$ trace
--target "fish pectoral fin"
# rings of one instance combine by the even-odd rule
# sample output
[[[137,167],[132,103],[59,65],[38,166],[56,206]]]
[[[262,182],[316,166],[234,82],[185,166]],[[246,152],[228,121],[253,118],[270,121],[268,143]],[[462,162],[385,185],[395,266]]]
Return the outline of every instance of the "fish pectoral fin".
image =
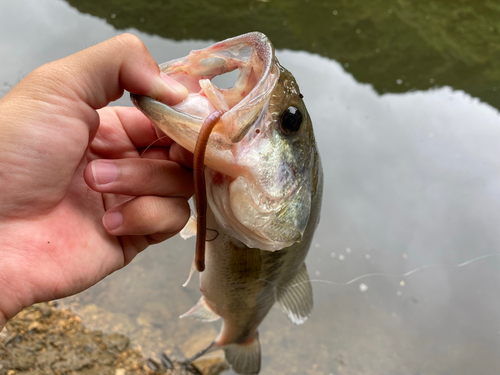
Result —
[[[211,310],[207,304],[205,298],[202,296],[196,305],[192,307],[189,311],[179,317],[182,318],[189,317],[205,322],[212,322],[220,319],[220,316]]]
[[[190,270],[189,275],[187,279],[184,284],[181,285],[184,287],[186,287],[189,283],[196,269],[195,258],[193,258],[193,259]]]
[[[261,361],[261,351],[258,332],[257,331],[253,337],[242,344],[229,344],[224,347],[225,356],[227,361],[232,367],[234,372],[241,374],[251,375],[260,373]]]
[[[180,233],[180,236],[185,240],[191,237],[196,236],[197,232],[197,223],[196,216],[192,215]]]
[[[280,289],[280,293],[278,295],[278,300],[283,310],[294,324],[300,325],[306,321],[312,310],[313,304],[313,298],[312,287],[306,267],[305,262],[293,280],[284,289]]]

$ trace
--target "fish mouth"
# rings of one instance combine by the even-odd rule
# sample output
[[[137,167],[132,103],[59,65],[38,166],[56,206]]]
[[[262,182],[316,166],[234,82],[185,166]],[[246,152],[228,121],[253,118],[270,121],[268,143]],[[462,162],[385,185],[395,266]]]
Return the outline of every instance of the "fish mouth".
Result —
[[[238,166],[235,144],[242,140],[261,115],[277,82],[279,73],[274,64],[274,47],[263,33],[253,32],[219,42],[204,49],[192,51],[189,55],[160,65],[162,71],[186,87],[189,94],[184,101],[173,106],[169,106],[146,96],[131,94],[131,99],[135,106],[142,112],[159,128],[177,143],[193,153],[199,132],[206,118],[215,110],[224,110],[225,112],[211,134],[205,156],[205,164],[209,167],[234,178],[242,174],[241,166]],[[233,87],[226,89],[219,89],[210,81],[215,77],[235,70],[239,69],[239,76]]]

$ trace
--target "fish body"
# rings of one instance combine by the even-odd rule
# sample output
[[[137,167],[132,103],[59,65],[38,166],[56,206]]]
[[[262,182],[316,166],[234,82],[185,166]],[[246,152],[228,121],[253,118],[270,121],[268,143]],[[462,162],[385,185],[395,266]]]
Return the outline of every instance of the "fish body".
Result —
[[[223,318],[222,328],[209,350],[222,348],[234,371],[241,374],[257,374],[260,370],[260,345],[258,339],[258,327],[277,300],[293,323],[300,324],[306,320],[313,306],[312,290],[304,261],[319,219],[323,181],[321,165],[310,118],[295,79],[276,59],[273,46],[264,34],[254,32],[220,42],[201,50],[193,51],[186,57],[160,65],[161,70],[184,85],[190,93],[183,103],[170,107],[147,97],[132,95],[133,103],[157,126],[183,147],[193,152],[199,131],[206,117],[216,110],[225,111],[210,136],[205,156],[208,206],[207,225],[211,233],[217,233],[215,239],[206,242],[205,271],[200,274],[202,296],[198,304],[184,315],[207,321]],[[239,76],[234,86],[228,89],[219,89],[211,81],[212,77],[239,69]],[[184,234],[193,230],[185,229]]]

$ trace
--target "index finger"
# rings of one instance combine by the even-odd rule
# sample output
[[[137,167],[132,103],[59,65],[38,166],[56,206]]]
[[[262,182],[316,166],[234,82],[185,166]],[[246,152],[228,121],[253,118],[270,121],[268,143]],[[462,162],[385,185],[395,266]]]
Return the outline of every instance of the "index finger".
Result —
[[[159,158],[174,161],[188,168],[192,168],[192,154],[177,144],[169,137],[154,126],[149,119],[134,107],[107,107],[98,111],[100,118],[100,125],[99,130],[95,138],[91,144],[91,150],[98,158],[111,158],[136,157],[144,151],[146,151],[143,156],[147,158]]]

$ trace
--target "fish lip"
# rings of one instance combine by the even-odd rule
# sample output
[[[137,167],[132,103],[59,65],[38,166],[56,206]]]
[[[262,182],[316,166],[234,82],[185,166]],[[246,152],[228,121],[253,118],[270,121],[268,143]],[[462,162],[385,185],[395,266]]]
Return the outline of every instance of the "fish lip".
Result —
[[[274,48],[268,37],[259,32],[252,32],[218,42],[203,49],[192,51],[188,56],[160,64],[160,68],[164,73],[173,75],[190,69],[196,71],[197,67],[190,64],[191,60],[196,61],[196,57],[200,56],[202,62],[203,58],[223,56],[229,62],[218,71],[216,67],[213,71],[208,70],[207,75],[203,76],[204,72],[200,71],[199,75],[194,75],[195,79],[211,78],[238,69],[246,69],[252,73],[257,69],[248,68],[256,55],[262,63],[258,81],[247,94],[223,115],[215,131],[226,138],[227,147],[242,140],[258,119],[265,102],[267,102],[277,81],[275,62]],[[159,102],[151,98],[146,101],[141,95],[131,94],[132,103],[157,125],[145,106],[155,103],[154,107],[166,109]],[[171,111],[164,111],[163,115],[165,119],[176,112],[180,116],[190,117],[193,131],[196,124],[198,134],[204,119],[187,112],[179,111],[172,107],[163,105],[169,107]],[[172,139],[190,151],[194,152],[194,142],[183,142],[161,127]],[[238,52],[249,46],[251,50],[250,55],[239,60]],[[222,173],[227,172],[220,169]]]

